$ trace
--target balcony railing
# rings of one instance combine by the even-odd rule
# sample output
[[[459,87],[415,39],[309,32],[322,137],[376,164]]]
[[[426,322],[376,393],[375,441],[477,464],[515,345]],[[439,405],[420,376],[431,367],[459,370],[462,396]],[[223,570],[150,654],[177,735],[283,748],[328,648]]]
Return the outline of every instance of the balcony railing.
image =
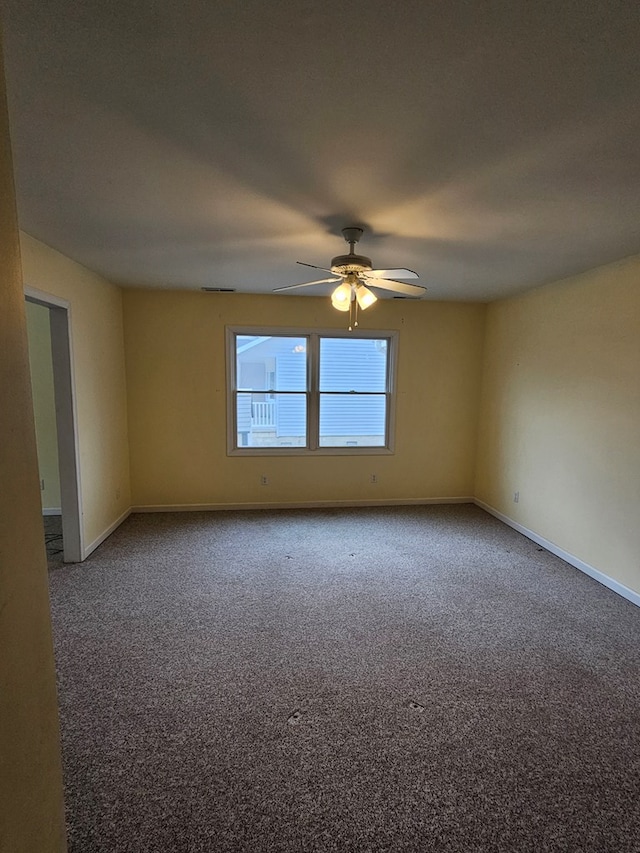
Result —
[[[275,409],[275,401],[266,401],[264,402],[252,402],[251,407],[251,429],[274,429],[276,424]]]

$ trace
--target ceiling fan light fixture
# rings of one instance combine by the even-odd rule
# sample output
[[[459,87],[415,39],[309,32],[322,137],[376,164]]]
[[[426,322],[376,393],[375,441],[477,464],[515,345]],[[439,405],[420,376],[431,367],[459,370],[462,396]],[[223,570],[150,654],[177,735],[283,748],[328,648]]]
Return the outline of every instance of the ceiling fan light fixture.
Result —
[[[374,304],[377,300],[376,295],[363,284],[358,284],[355,289],[357,302],[361,310],[364,310]]]
[[[275,288],[273,292],[279,292],[326,283],[340,282],[331,295],[331,303],[334,309],[350,314],[349,330],[358,326],[358,310],[365,310],[376,302],[378,298],[364,283],[367,282],[376,288],[408,296],[421,297],[427,289],[419,285],[407,284],[397,279],[418,278],[418,273],[404,268],[374,269],[370,258],[355,253],[355,247],[363,233],[363,228],[359,226],[350,226],[342,229],[342,233],[349,246],[349,253],[332,258],[330,267],[321,267],[298,260],[298,264],[332,274],[333,278],[325,278],[293,285],[286,285]]]
[[[349,310],[352,297],[352,292],[351,285],[344,281],[333,291],[331,298],[332,306],[337,310],[345,312]]]

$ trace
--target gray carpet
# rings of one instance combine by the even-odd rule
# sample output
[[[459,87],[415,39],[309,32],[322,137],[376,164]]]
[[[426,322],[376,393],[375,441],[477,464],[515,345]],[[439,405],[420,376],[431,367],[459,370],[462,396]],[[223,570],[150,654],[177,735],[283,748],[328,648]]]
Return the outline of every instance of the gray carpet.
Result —
[[[63,548],[62,519],[61,515],[45,515],[43,518],[46,554],[49,569],[56,568],[63,565]]]
[[[579,851],[589,853],[640,851],[640,610],[471,505],[380,509],[138,515],[130,517],[85,564],[50,573],[71,853],[192,853],[226,851]]]

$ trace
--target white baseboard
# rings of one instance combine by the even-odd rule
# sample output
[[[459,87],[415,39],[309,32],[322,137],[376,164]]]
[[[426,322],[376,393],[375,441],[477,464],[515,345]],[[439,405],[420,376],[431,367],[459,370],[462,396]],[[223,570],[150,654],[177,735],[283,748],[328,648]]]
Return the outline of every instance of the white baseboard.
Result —
[[[130,509],[134,513],[187,512],[237,510],[306,509],[338,508],[345,507],[374,507],[416,505],[474,503],[474,497],[452,497],[400,499],[361,500],[293,502],[270,502],[224,503],[157,505],[136,505]]]
[[[83,549],[83,555],[82,560],[84,560],[122,524],[131,513],[132,509],[128,509],[101,534],[90,544]]]
[[[520,524],[479,499],[474,499],[475,504],[517,531],[579,570],[636,605],[640,607],[640,594],[620,583],[599,570],[591,566],[565,550],[531,530]]]
[[[50,508],[42,508],[42,516],[50,516],[61,515],[62,511],[60,507],[54,507]]]

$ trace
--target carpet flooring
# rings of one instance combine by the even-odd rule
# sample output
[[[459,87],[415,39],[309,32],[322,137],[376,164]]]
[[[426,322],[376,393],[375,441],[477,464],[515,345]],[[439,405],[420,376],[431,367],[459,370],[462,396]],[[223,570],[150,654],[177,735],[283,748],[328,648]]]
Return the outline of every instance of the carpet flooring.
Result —
[[[49,568],[55,568],[63,565],[63,548],[62,519],[61,515],[45,515],[43,519],[45,538],[45,544],[47,560]]]
[[[215,853],[285,851],[397,851],[630,853],[640,851],[640,610],[477,508],[467,505],[342,510],[132,515],[85,563],[49,573],[58,677],[70,853]]]

